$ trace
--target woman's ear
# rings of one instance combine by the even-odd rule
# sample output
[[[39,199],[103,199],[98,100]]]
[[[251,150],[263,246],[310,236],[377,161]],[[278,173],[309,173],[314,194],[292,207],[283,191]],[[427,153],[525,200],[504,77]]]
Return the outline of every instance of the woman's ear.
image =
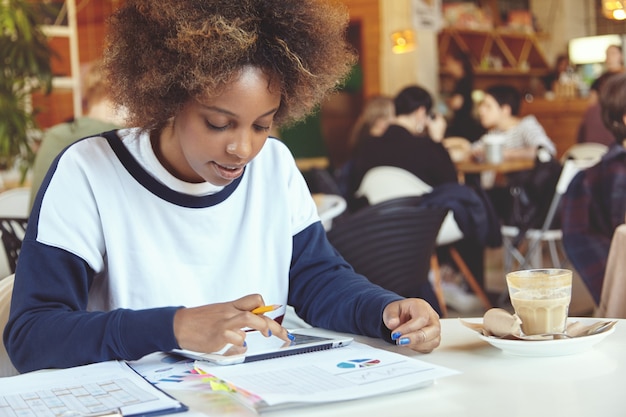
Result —
[[[501,108],[505,116],[509,117],[512,116],[512,110],[510,105],[506,104],[505,104],[501,106]]]

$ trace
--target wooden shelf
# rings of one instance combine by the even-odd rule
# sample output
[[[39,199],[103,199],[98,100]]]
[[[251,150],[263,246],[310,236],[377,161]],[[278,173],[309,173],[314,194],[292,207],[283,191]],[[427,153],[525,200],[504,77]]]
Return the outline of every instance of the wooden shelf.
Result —
[[[446,28],[439,33],[439,45],[440,63],[447,54],[460,50],[469,55],[475,70],[476,74],[495,75],[499,74],[508,75],[521,75],[525,74],[539,76],[547,74],[550,68],[534,34],[523,33],[500,30],[488,31],[482,31]]]

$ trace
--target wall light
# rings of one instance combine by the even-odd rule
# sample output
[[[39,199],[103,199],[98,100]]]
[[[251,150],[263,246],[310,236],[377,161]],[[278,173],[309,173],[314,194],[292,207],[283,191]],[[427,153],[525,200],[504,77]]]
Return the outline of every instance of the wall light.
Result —
[[[401,54],[409,52],[414,50],[416,46],[415,31],[408,29],[407,30],[397,31],[391,34],[392,42],[392,52],[396,54]]]
[[[626,20],[626,12],[625,8],[626,4],[626,1],[622,0],[602,0],[602,9],[604,16],[610,19],[617,20]]]

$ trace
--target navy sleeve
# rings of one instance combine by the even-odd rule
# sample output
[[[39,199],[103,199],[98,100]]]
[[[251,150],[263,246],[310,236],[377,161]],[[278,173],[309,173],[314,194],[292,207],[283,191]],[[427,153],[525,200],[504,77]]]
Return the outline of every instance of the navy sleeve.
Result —
[[[396,294],[370,282],[363,276],[356,273],[353,269],[338,253],[328,241],[323,226],[319,222],[313,224],[295,236],[293,240],[293,251],[290,275],[289,303],[300,317],[314,326],[344,332],[380,338],[390,341],[390,332],[382,321],[383,310],[389,303],[404,298]]]
[[[47,246],[27,236],[22,247],[16,273],[9,321],[4,331],[4,342],[13,365],[21,372],[50,368],[63,368],[109,360],[134,360],[154,351],[167,351],[178,347],[173,330],[173,318],[178,307],[171,307],[133,311],[120,308],[109,312],[86,312],[89,287],[95,275],[83,260],[64,250]]]

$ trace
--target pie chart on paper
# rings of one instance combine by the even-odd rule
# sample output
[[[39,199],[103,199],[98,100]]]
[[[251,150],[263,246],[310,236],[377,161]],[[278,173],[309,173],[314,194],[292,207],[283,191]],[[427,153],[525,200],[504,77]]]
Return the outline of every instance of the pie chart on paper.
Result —
[[[338,368],[350,369],[355,368],[362,368],[374,366],[378,365],[381,361],[377,359],[352,359],[350,360],[344,361],[337,364]]]

